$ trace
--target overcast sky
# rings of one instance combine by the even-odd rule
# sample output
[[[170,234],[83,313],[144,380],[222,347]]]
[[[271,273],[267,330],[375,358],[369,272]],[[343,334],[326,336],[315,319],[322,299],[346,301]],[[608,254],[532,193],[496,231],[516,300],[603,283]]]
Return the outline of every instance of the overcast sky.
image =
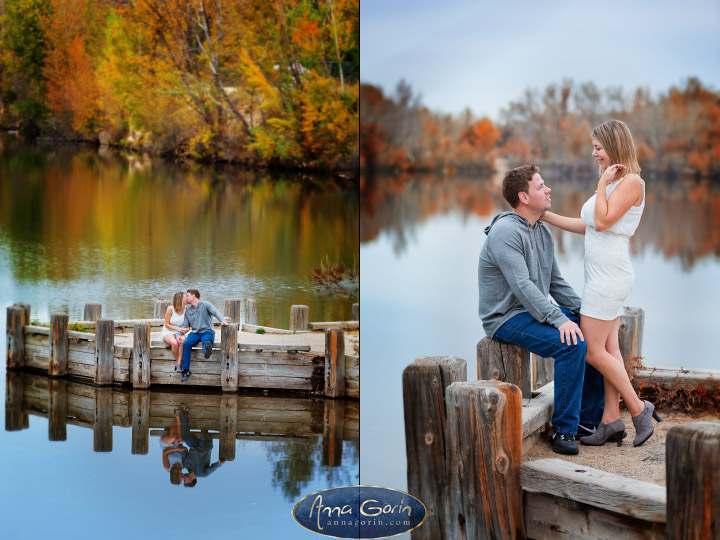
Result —
[[[608,1],[556,0],[515,1],[507,0],[361,0],[361,81],[381,86],[387,94],[393,94],[399,80],[403,77],[431,110],[456,113],[469,106],[477,117],[485,115],[497,120],[499,109],[520,98],[526,88],[544,89],[548,85],[569,78],[577,84],[592,81],[601,89],[611,86],[622,86],[626,93],[640,86],[650,89],[654,97],[674,85],[679,86],[690,76],[697,76],[706,85],[720,90],[720,0],[612,0]]]

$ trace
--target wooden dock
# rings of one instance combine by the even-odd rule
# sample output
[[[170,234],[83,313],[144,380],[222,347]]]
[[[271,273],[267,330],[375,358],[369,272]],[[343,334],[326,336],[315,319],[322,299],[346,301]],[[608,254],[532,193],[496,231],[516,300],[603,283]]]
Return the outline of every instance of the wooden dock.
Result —
[[[132,428],[132,454],[148,454],[149,437],[165,434],[174,421],[177,409],[183,405],[188,408],[191,429],[206,431],[220,442],[220,455],[227,460],[234,459],[235,440],[275,441],[323,437],[323,464],[330,466],[339,466],[342,455],[342,440],[359,442],[359,403],[355,400],[310,397],[247,395],[216,392],[210,393],[140,390],[118,387],[102,387],[75,381],[19,371],[8,371],[6,382],[5,429],[11,432],[29,428],[29,416],[48,418],[48,438],[52,441],[67,440],[67,424],[94,430],[93,447],[96,452],[108,452],[113,450],[112,427]]]
[[[236,392],[240,389],[294,390],[333,397],[359,398],[359,356],[345,353],[345,337],[341,323],[317,323],[326,328],[319,331],[325,338],[324,352],[312,351],[310,346],[302,343],[302,334],[298,334],[298,343],[282,344],[240,342],[240,324],[235,322],[217,328],[212,355],[206,360],[199,345],[193,348],[191,359],[192,377],[185,383],[180,382],[181,375],[174,371],[175,361],[168,346],[156,332],[163,327],[163,319],[113,320],[102,318],[74,323],[91,332],[69,331],[68,315],[52,314],[49,327],[28,324],[31,308],[25,304],[17,304],[7,309],[7,366],[9,370],[28,368],[44,372],[53,377],[72,377],[89,381],[99,386],[125,384],[137,389],[169,385],[197,386],[219,388],[226,392]],[[306,319],[303,326],[291,332],[310,332]]]
[[[553,403],[552,360],[536,358],[520,348],[483,339],[478,345],[478,381],[468,382],[466,360],[454,357],[421,357],[405,368],[402,379],[406,439],[408,492],[424,501],[430,513],[425,524],[411,533],[413,540],[496,539],[647,539],[699,539],[720,538],[720,422],[699,422],[672,427],[668,432],[666,442],[667,488],[559,459],[543,459],[522,463],[522,458],[538,440],[552,417]],[[656,370],[649,368],[636,375],[643,381],[658,379],[654,384],[676,386],[687,380],[704,395],[718,390],[719,371],[678,369]],[[621,323],[621,349],[626,360],[639,357],[643,319],[633,307]]]

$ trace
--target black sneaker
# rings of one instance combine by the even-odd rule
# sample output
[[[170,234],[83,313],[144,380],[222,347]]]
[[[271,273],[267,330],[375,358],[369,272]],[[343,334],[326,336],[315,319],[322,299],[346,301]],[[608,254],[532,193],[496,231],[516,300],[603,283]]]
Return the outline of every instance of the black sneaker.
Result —
[[[185,382],[189,377],[191,374],[190,370],[184,370],[182,373],[181,382]]]
[[[208,358],[212,355],[212,346],[210,343],[206,348],[206,344],[203,344],[204,357],[207,359]]]
[[[551,437],[550,441],[553,451],[557,453],[571,455],[579,454],[579,448],[573,435],[560,434],[556,432]]]

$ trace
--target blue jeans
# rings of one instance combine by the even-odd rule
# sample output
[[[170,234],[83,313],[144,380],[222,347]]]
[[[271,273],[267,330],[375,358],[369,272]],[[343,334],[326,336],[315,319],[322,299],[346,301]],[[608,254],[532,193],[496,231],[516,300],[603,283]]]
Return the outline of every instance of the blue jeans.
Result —
[[[506,321],[496,332],[492,339],[502,342],[514,344],[542,357],[554,359],[554,409],[552,421],[554,431],[567,435],[577,435],[578,422],[598,424],[602,416],[604,404],[604,381],[602,375],[593,367],[585,362],[587,347],[586,343],[579,340],[577,345],[562,343],[558,329],[548,324],[538,322],[529,312],[523,312]],[[572,321],[579,324],[580,318],[561,306],[562,312]]]
[[[202,346],[204,351],[206,346],[212,347],[215,337],[214,331],[208,330],[200,334],[193,332],[186,334],[186,338],[183,344],[182,366],[181,370],[188,370],[190,365],[191,357],[191,351],[193,346],[202,341]]]

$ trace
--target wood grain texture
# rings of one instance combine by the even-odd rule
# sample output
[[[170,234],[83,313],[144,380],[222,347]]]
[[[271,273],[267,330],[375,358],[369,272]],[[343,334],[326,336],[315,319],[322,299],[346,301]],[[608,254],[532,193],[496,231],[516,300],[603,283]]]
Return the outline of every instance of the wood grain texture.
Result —
[[[147,455],[149,447],[149,432],[150,402],[151,402],[149,390],[134,390],[131,394],[131,419],[132,431],[131,454]]]
[[[668,432],[666,442],[666,458],[668,537],[681,540],[720,539],[720,422],[697,422],[673,427]]]
[[[25,316],[25,310],[19,306],[11,306],[7,308],[6,331],[6,340],[7,344],[6,357],[6,364],[7,368],[12,369],[22,368],[25,364],[25,358],[24,327],[26,323]]]
[[[649,522],[619,514],[584,504],[580,502],[544,493],[524,491],[523,504],[527,537],[536,540],[597,540],[601,539],[614,540],[664,540],[668,538],[665,524]]]
[[[48,375],[52,376],[61,377],[67,375],[67,367],[69,350],[68,329],[69,318],[67,314],[61,313],[51,314],[50,327],[50,353],[48,367]]]
[[[694,369],[689,369],[681,367],[651,367],[647,367],[636,371],[634,379],[634,384],[638,384],[642,381],[658,384],[664,388],[671,389],[681,387],[687,389],[695,389],[700,386],[704,387],[706,391],[718,391],[720,388],[720,370]]]
[[[359,303],[353,303],[352,306],[352,320],[355,321],[360,321],[360,308]]]
[[[326,399],[324,402],[324,419],[322,449],[322,465],[328,467],[336,467],[342,465],[342,453],[345,412],[345,401]]]
[[[67,438],[67,432],[66,428],[67,422],[68,396],[68,383],[64,380],[53,380],[49,380],[48,395],[48,437],[50,441],[65,441]]]
[[[446,419],[445,389],[453,382],[467,380],[467,364],[464,359],[453,357],[419,357],[404,369],[402,377],[408,492],[423,501],[428,509],[428,518],[424,525],[413,532],[413,540],[422,540],[451,539],[445,533],[445,502],[447,485],[445,427]]]
[[[523,399],[530,400],[532,395],[531,377],[531,363],[529,351],[515,345],[498,342],[485,337],[477,345],[477,380],[497,380],[513,384],[521,388]]]
[[[237,401],[236,396],[224,394],[222,397],[220,407],[220,434],[219,457],[220,461],[233,461],[235,457],[236,440],[235,435],[237,431]]]
[[[223,314],[227,322],[237,324],[241,323],[241,299],[225,299],[224,304],[224,309]]]
[[[640,481],[586,466],[582,466],[556,458],[524,462],[520,469],[520,478],[523,489],[542,492],[567,498],[592,506],[654,523],[666,523],[666,496],[665,489],[659,485]]]
[[[309,307],[304,305],[293,305],[291,306],[289,331],[308,330],[309,312]]]
[[[550,358],[544,358],[531,353],[532,363],[532,390],[535,391],[549,383],[554,381],[554,359]]]
[[[145,323],[138,323],[134,326],[133,339],[132,372],[131,377],[131,381],[134,388],[141,389],[150,387],[151,357],[150,341],[151,329],[149,324]]]
[[[624,307],[624,313],[620,316],[619,339],[619,344],[621,353],[626,364],[633,358],[642,356],[642,344],[644,332],[644,312],[641,308],[629,307]]]
[[[25,428],[23,418],[24,410],[25,372],[6,371],[6,378],[5,403],[5,431],[19,431]]]
[[[554,382],[550,383],[541,388],[529,404],[523,406],[522,419],[523,455],[527,454],[538,440],[537,436],[545,430],[547,424],[551,421],[554,404]]]
[[[519,469],[522,457],[522,393],[514,384],[493,381],[453,383],[446,389],[447,415],[447,428],[446,432],[449,485],[446,510],[448,538],[475,538],[512,539],[525,537],[525,528],[522,510],[522,491],[520,485]]]
[[[247,299],[246,302],[245,323],[251,325],[257,325],[258,323],[257,310],[256,301],[252,299]]]
[[[221,326],[221,384],[223,392],[236,392],[238,387],[238,324],[232,323],[227,326]],[[237,316],[239,321],[240,300],[237,300]]]
[[[345,342],[343,330],[338,328],[332,328],[325,331],[325,396],[334,398],[345,396],[345,351],[344,346]]]
[[[89,302],[84,304],[84,310],[83,321],[91,321],[95,322],[98,319],[102,317],[102,304],[100,303]]]
[[[164,319],[166,314],[167,309],[172,303],[171,301],[162,299],[156,299],[154,302],[153,318],[158,319]]]
[[[114,342],[114,324],[112,320],[108,319],[98,319],[96,330],[96,340],[94,372],[94,383],[98,385],[108,385],[113,383],[113,369],[115,349]]]
[[[326,322],[308,322],[308,329],[316,331],[322,330],[326,330],[330,328],[341,328],[345,330],[359,330],[359,323],[356,321],[328,321]]]
[[[31,305],[27,303],[21,302],[14,302],[13,306],[22,308],[25,314],[25,320],[27,326],[31,320]]]
[[[95,452],[111,452],[113,444],[113,435],[112,431],[113,423],[113,407],[112,403],[113,395],[113,389],[108,387],[105,388],[99,387],[95,389],[95,396],[93,421],[93,448]]]

